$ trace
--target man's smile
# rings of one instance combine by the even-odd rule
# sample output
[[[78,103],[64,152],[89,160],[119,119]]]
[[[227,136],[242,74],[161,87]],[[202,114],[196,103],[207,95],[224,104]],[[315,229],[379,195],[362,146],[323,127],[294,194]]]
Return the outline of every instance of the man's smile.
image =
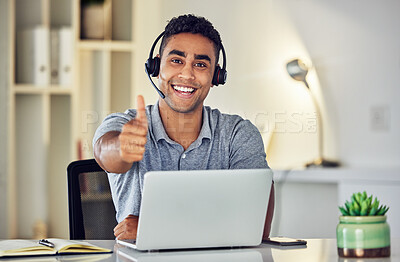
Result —
[[[174,92],[178,97],[183,98],[191,98],[198,89],[198,88],[191,85],[179,83],[171,83],[171,87],[173,88]]]
[[[191,87],[182,86],[176,85],[172,85],[172,86],[174,89],[175,90],[179,92],[192,93],[196,90],[197,89],[195,89]]]

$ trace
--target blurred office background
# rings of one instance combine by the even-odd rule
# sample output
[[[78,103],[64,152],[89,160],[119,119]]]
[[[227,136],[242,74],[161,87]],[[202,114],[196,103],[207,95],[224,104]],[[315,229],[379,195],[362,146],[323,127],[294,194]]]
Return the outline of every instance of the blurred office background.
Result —
[[[0,170],[0,238],[30,238],[34,236],[34,228],[44,224],[48,236],[68,238],[68,209],[66,183],[66,168],[69,162],[81,158],[92,158],[91,138],[95,129],[107,114],[135,106],[137,94],[143,94],[147,104],[154,104],[159,98],[144,73],[144,65],[153,42],[171,18],[187,12],[208,18],[220,32],[227,55],[228,80],[226,84],[212,89],[205,103],[227,113],[238,114],[252,121],[259,129],[263,136],[269,164],[276,171],[277,191],[277,205],[273,233],[299,237],[335,237],[335,227],[339,214],[337,206],[350,197],[350,192],[367,189],[392,206],[388,214],[394,235],[400,237],[400,205],[393,200],[400,198],[400,106],[397,100],[400,96],[400,2],[396,0],[319,1],[315,0],[216,0],[108,0],[104,1],[106,14],[104,35],[94,40],[97,36],[84,35],[81,29],[84,9],[79,0],[0,0]],[[72,35],[69,55],[60,54],[70,65],[70,78],[63,82],[36,83],[18,75],[22,63],[18,57],[18,36],[25,29],[68,29]],[[319,138],[316,112],[311,93],[320,107],[323,121],[323,156],[341,163],[339,169],[303,169],[305,164],[318,157]],[[286,64],[293,59],[302,59],[310,68],[307,78],[310,90],[302,83],[291,78],[286,71]]]

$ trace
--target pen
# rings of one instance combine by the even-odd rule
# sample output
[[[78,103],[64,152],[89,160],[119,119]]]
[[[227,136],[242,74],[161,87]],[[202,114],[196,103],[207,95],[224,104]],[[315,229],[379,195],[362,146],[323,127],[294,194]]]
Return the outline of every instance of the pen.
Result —
[[[45,239],[41,239],[40,241],[39,239],[39,244],[52,248],[54,248],[54,244],[51,242]]]

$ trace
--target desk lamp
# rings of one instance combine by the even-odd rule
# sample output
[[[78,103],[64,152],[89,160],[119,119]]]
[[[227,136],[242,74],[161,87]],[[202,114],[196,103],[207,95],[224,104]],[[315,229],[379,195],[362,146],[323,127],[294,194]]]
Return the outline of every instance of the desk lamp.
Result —
[[[323,158],[323,126],[322,117],[320,113],[320,109],[316,99],[314,95],[311,91],[307,82],[306,77],[308,72],[308,68],[300,59],[296,59],[287,63],[286,68],[289,75],[294,79],[298,81],[302,81],[307,88],[311,97],[316,111],[317,117],[317,121],[318,125],[317,127],[319,140],[318,143],[318,158],[311,162],[306,164],[306,167],[335,167],[339,166],[339,163],[335,161],[331,161]]]

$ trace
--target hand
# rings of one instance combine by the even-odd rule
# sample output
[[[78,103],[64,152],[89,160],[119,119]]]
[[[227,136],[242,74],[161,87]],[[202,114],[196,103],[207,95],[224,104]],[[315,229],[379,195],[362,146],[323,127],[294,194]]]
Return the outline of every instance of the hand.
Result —
[[[127,217],[114,228],[114,234],[116,238],[116,239],[120,240],[121,239],[136,239],[138,222],[139,218],[139,217],[132,215],[128,215]]]
[[[143,159],[143,157],[145,150],[145,145],[147,141],[148,125],[145,108],[145,104],[143,96],[139,95],[137,98],[137,112],[136,117],[127,123],[123,126],[122,131],[119,135],[120,149],[120,155],[122,160],[128,163],[138,162]]]

